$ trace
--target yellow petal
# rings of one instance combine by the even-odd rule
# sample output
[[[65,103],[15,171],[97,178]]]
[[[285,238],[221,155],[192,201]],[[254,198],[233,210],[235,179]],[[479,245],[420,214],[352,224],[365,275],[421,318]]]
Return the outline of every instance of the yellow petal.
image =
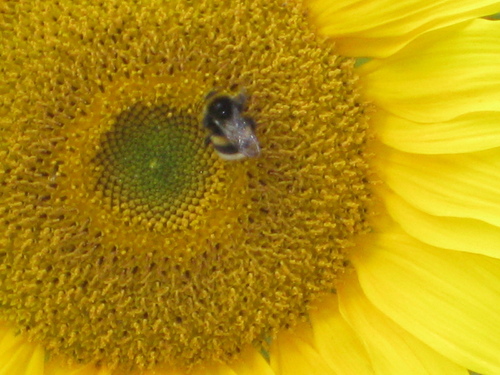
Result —
[[[469,19],[495,13],[500,9],[500,4],[496,1],[472,0],[460,1],[445,0],[437,1],[408,0],[404,1],[380,0],[360,0],[356,1],[346,0],[335,1],[315,0],[308,0],[308,5],[310,6],[313,20],[318,25],[321,32],[336,39],[336,44],[340,49],[342,54],[353,56],[386,56],[399,49],[423,32],[443,27]]]
[[[339,300],[341,312],[363,340],[370,355],[376,374],[391,375],[409,374],[416,375],[454,374],[467,375],[468,371],[463,367],[457,365],[448,359],[439,354],[393,322],[370,303],[362,292],[355,275],[350,275],[339,288]]]
[[[187,375],[187,373],[186,372],[175,369],[157,369],[156,367],[156,369],[143,372],[140,372],[140,374],[135,374],[135,373],[132,375]],[[205,375],[209,375],[209,373],[205,373]],[[122,374],[125,375],[130,375],[128,374]]]
[[[34,350],[26,365],[25,375],[44,375],[45,359],[45,352],[41,345],[37,345]]]
[[[277,375],[336,375],[334,371],[329,367],[325,361],[308,340],[304,339],[301,334],[300,328],[295,327],[293,333],[288,331],[280,333],[277,339],[272,342],[270,353],[271,366]]]
[[[338,310],[338,306],[337,297],[333,295],[326,298],[315,306],[310,314],[311,323],[313,327],[315,347],[332,369],[339,375],[348,375],[352,374],[361,375],[369,375],[374,374],[372,365],[365,349],[362,343],[354,331],[340,314]]]
[[[474,219],[435,216],[427,214],[417,209],[410,205],[394,193],[389,191],[385,191],[382,193],[388,211],[394,220],[409,234],[420,241],[430,245],[447,249],[475,253],[497,258],[500,258],[500,228]]]
[[[466,23],[428,33],[422,36],[394,55],[384,60],[370,62],[360,67],[359,71],[364,80],[367,96],[387,112],[417,122],[437,122],[446,121],[469,112],[486,111],[498,111],[500,101],[500,36],[500,22],[484,20],[475,20]]]
[[[66,363],[62,363],[55,360],[51,360],[47,366],[46,370],[44,375],[111,375],[110,369],[98,367],[92,364],[80,365],[67,365]]]
[[[496,374],[500,373],[500,321],[499,317],[500,295],[500,261],[489,257],[461,252],[440,249],[423,244],[399,231],[394,231],[383,235],[370,247],[352,254],[352,260],[357,272],[362,289],[371,303],[406,330],[437,351],[462,366],[477,372]]]
[[[236,373],[228,366],[224,364],[218,364],[216,365],[212,365],[208,367],[203,366],[199,366],[195,371],[189,373],[192,375],[236,375]]]
[[[387,148],[381,147],[378,153],[379,160],[378,169],[387,185],[411,205],[431,215],[470,218],[484,221],[493,225],[500,226],[500,148],[473,153],[450,155],[422,155],[408,154]]]
[[[380,111],[374,117],[373,122],[378,138],[384,143],[399,150],[412,153],[433,154],[446,154],[471,152],[483,150],[500,146],[500,112],[474,112],[463,115],[448,121],[429,124],[415,122]]]
[[[28,342],[22,335],[16,334],[14,329],[4,326],[0,328],[0,375],[44,375],[44,358],[45,354],[41,346]]]
[[[255,349],[251,348],[252,349],[244,351],[231,365],[231,367],[237,375],[274,375],[273,371],[269,365],[265,360],[260,353],[258,353]]]

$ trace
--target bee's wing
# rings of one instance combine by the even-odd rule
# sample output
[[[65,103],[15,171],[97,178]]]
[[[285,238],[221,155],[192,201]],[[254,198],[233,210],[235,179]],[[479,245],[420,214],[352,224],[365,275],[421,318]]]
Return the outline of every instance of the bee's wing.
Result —
[[[229,142],[236,146],[238,148],[239,152],[248,157],[256,157],[260,152],[260,146],[254,131],[254,127],[255,125],[253,121],[249,121],[249,118],[245,118],[237,115],[226,127],[224,132]]]
[[[250,136],[247,137],[244,141],[244,143],[240,149],[240,152],[244,155],[248,157],[255,157],[259,155],[260,153],[260,146],[258,140],[256,136],[252,131]]]

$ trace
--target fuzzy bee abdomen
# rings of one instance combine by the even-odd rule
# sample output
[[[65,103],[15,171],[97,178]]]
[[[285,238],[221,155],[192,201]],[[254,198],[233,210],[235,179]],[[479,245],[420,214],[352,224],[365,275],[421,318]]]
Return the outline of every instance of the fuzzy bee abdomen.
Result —
[[[240,153],[238,147],[231,143],[223,136],[211,135],[210,140],[215,150],[220,157],[226,160],[238,160],[246,157],[244,154]]]

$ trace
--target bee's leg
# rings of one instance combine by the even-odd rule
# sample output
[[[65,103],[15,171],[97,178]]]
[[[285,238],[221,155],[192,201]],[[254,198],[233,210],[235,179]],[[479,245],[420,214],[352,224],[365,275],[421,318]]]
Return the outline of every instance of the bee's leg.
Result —
[[[247,122],[249,126],[250,126],[253,131],[255,131],[257,125],[255,121],[254,122],[253,118],[249,117],[244,117],[245,122]]]
[[[207,135],[209,136],[205,137],[205,141],[204,142],[205,146],[208,146],[211,142],[211,135]]]
[[[202,123],[205,128],[210,129],[214,126],[213,122],[209,116],[205,116],[203,119]]]
[[[216,122],[209,116],[205,116],[204,120],[203,118],[203,126],[209,130],[211,134],[209,137],[212,135],[217,135],[222,136],[223,134],[223,132]]]
[[[240,93],[235,97],[233,99],[239,111],[242,112],[245,110],[245,104],[247,100],[247,97],[246,92],[243,88]]]
[[[217,94],[217,90],[213,90],[211,91],[205,96],[205,100],[208,100]]]

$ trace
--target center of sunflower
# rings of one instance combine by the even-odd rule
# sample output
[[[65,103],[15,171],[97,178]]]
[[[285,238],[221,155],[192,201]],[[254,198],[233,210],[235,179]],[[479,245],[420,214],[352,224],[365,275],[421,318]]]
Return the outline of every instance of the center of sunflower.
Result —
[[[349,264],[348,255],[356,236],[368,231],[367,216],[370,200],[365,149],[367,130],[366,104],[361,101],[351,60],[337,55],[331,43],[315,35],[299,2],[261,0],[230,2],[200,1],[199,8],[178,2],[110,0],[82,5],[47,1],[38,11],[32,3],[20,4],[23,18],[47,13],[44,22],[29,19],[21,24],[32,27],[12,46],[28,45],[26,74],[19,97],[26,97],[25,106],[12,111],[12,129],[0,131],[9,147],[2,175],[2,266],[0,270],[0,315],[47,349],[55,358],[64,357],[82,363],[101,363],[115,369],[145,369],[163,365],[188,366],[202,362],[230,360],[247,346],[264,347],[279,331],[307,319],[310,303],[335,289],[337,280]],[[248,94],[244,116],[253,117],[262,151],[259,158],[224,163],[204,141],[207,134],[201,123],[205,95],[214,90]],[[17,50],[11,54],[23,62]]]
[[[170,215],[178,209],[180,204],[194,197],[202,181],[205,164],[202,156],[203,146],[203,137],[197,118],[173,111],[165,106],[148,107],[138,105],[120,114],[112,130],[106,133],[99,152],[94,161],[103,170],[96,186],[110,202],[112,206],[131,211],[131,215],[147,211],[151,215]]]

